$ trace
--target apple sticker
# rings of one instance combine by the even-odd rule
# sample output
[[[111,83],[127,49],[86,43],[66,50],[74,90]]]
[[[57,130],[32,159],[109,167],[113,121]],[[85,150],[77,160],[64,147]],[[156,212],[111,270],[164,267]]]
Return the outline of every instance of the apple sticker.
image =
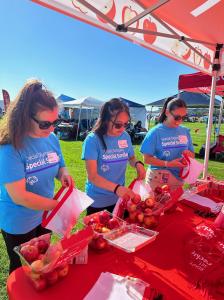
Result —
[[[132,6],[124,6],[122,10],[122,23],[125,23],[129,21],[135,17],[137,16],[137,12],[130,7]],[[131,25],[132,27],[137,28],[139,27],[139,21],[137,21]],[[132,34],[134,34],[133,32]]]
[[[156,24],[152,21],[151,22],[151,18],[147,18],[149,19],[145,19],[143,23],[143,29],[145,30],[157,32],[157,28]],[[157,37],[156,35],[146,34],[146,33],[143,35],[145,42],[152,44],[154,43]]]
[[[186,60],[190,57],[191,51],[191,50],[187,45],[182,42],[178,40],[175,40],[171,48],[171,51],[176,55],[180,57],[181,57]]]
[[[115,5],[114,0],[110,0],[106,1],[100,1],[98,2],[103,2],[97,7],[96,8],[109,18],[112,20],[114,19],[116,13],[116,9]],[[96,17],[102,22],[105,23],[107,23],[108,22],[99,16]]]

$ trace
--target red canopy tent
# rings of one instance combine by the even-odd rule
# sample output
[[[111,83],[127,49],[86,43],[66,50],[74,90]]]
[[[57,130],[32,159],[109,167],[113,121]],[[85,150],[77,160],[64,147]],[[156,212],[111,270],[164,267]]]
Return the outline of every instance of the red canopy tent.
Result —
[[[197,93],[203,93],[210,94],[211,92],[212,77],[209,75],[205,74],[201,72],[197,72],[197,73],[179,75],[178,88],[180,90]],[[216,95],[224,96],[224,76],[218,76],[216,80]]]
[[[46,0],[32,0],[32,1],[52,9],[69,16],[113,33],[142,46],[181,62],[200,71],[207,73],[213,76],[211,92],[210,111],[209,115],[208,134],[206,145],[206,150],[204,170],[204,178],[207,174],[212,122],[216,80],[216,76],[224,74],[224,38],[223,34],[224,24],[224,2],[220,0],[134,0]]]

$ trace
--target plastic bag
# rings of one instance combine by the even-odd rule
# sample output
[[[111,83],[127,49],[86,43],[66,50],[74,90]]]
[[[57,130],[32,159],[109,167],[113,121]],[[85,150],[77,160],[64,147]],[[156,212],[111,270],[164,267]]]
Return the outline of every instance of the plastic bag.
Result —
[[[199,176],[203,170],[203,164],[202,164],[195,159],[192,158],[185,155],[184,154],[184,159],[185,159],[187,166],[180,170],[180,178],[182,178],[183,179],[185,183],[192,184],[196,182]]]
[[[42,222],[42,226],[49,229],[58,234],[63,236],[67,236],[69,235],[79,216],[85,209],[93,203],[93,200],[83,192],[76,189],[71,186],[67,187],[62,187],[55,196],[54,199],[58,201],[58,205],[52,210],[48,212],[46,211],[44,212]]]

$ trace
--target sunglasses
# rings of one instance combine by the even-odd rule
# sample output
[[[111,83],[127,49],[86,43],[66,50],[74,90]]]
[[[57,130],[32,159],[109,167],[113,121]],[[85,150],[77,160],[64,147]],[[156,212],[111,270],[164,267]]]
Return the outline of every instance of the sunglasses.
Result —
[[[50,128],[51,126],[56,127],[61,123],[61,120],[60,119],[56,119],[56,120],[52,122],[46,121],[40,121],[33,117],[30,117],[40,126],[38,127],[42,130]]]
[[[121,123],[115,122],[111,120],[111,122],[112,122],[114,127],[117,129],[125,128],[125,129],[129,126],[129,122],[127,123]]]
[[[187,117],[187,115],[183,116],[173,114],[170,110],[170,113],[173,117],[175,121],[184,121]]]

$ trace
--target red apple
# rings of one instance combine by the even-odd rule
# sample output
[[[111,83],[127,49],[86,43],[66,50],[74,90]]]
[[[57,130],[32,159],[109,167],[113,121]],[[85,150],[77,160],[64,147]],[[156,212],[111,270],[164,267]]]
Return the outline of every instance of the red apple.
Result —
[[[95,249],[100,250],[106,249],[108,245],[107,241],[102,237],[104,236],[97,236],[99,237],[94,237],[90,244],[91,247]]]
[[[161,194],[162,192],[162,188],[158,186],[154,189],[154,193],[157,194]]]
[[[99,10],[105,15],[112,20],[114,19],[116,12],[116,7],[114,1],[115,0],[106,0],[108,1],[103,1],[103,7],[101,4],[100,7],[97,7],[98,9]],[[105,23],[106,23],[108,22],[99,16],[96,17],[102,22]]]
[[[128,6],[124,6],[122,10],[122,23],[125,23],[129,21],[135,17],[137,16],[137,12],[130,7]],[[137,28],[139,27],[139,21],[137,21],[131,25],[134,27]]]
[[[36,244],[38,241],[38,237],[32,239],[27,243],[24,244],[29,245],[27,244],[31,245],[36,245]],[[23,245],[22,244],[22,246],[23,246]]]
[[[209,69],[210,65],[208,61],[204,59],[204,67],[205,69]],[[211,61],[211,57],[210,54],[206,53],[205,52],[204,57],[210,61]]]
[[[129,212],[133,212],[136,211],[137,205],[135,204],[130,200],[127,202],[127,209]]]
[[[144,214],[147,215],[151,215],[152,213],[152,209],[147,207],[144,211]]]
[[[157,27],[155,23],[151,21],[150,17],[149,19],[145,19],[143,23],[143,29],[145,30],[157,32]],[[154,35],[144,33],[143,37],[144,37],[145,42],[152,44],[154,43],[157,37],[158,36]]]
[[[94,229],[94,231],[101,233],[102,232],[102,228],[105,227],[101,224],[95,224]]]
[[[144,225],[148,228],[153,228],[157,226],[158,224],[158,222],[155,216],[151,215],[152,216],[146,215],[145,214],[144,221],[143,219]]]
[[[101,229],[101,233],[105,233],[110,232],[110,229],[106,227],[102,227]]]
[[[46,241],[41,239],[39,240],[34,244],[38,247],[39,253],[44,254],[47,250],[49,246],[49,243]]]
[[[30,263],[37,259],[39,254],[37,246],[33,245],[26,245],[21,248],[20,253],[22,254],[26,261]]]
[[[31,281],[34,287],[37,291],[41,291],[41,290],[45,289],[47,284],[46,285],[46,280],[43,278],[38,278],[40,279],[36,279]]]
[[[87,225],[90,225],[88,226],[93,225],[97,223],[98,223],[96,219],[95,218],[91,218],[88,222]]]
[[[54,270],[50,272],[44,274],[44,276],[49,284],[52,285],[56,282],[57,282],[58,278],[58,274],[56,270]]]
[[[146,207],[145,201],[140,201],[142,202],[138,203],[137,208],[139,210],[144,211]]]
[[[119,223],[117,219],[116,218],[112,218],[108,221],[107,226],[109,229],[114,229],[119,227]]]
[[[194,57],[193,55],[194,59],[194,64],[196,65],[200,65],[202,58],[199,54],[194,51]],[[199,47],[195,47],[196,50],[200,53],[202,53],[202,51]]]
[[[69,269],[69,265],[67,264],[63,264],[63,265],[57,268],[58,276],[60,278],[61,278],[65,277],[68,273]]]
[[[142,223],[144,218],[144,213],[139,211],[140,212],[137,212],[136,216],[136,220],[140,223]]]
[[[153,207],[155,203],[155,202],[154,198],[150,197],[149,197],[145,199],[145,203],[146,207],[150,208],[154,208]]]
[[[33,261],[31,265],[31,268],[33,272],[40,273],[44,266],[43,262],[39,259],[34,261]]]
[[[136,221],[137,211],[133,211],[135,212],[130,212],[129,215],[129,219],[131,222],[135,222]]]
[[[106,225],[110,219],[110,215],[107,211],[103,211],[99,213],[99,220],[101,224]]]
[[[141,199],[140,195],[136,194],[135,194],[134,198],[131,199],[134,204],[138,204],[141,200]]]

